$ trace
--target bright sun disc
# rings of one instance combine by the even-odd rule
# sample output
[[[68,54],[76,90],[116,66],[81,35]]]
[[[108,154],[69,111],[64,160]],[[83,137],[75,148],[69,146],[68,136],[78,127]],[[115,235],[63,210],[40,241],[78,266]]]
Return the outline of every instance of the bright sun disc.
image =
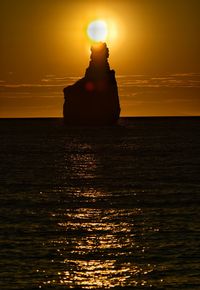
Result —
[[[91,22],[88,27],[87,29],[87,33],[90,39],[93,41],[99,42],[100,41],[105,41],[107,37],[108,31],[106,22],[102,20],[96,20],[92,22]]]

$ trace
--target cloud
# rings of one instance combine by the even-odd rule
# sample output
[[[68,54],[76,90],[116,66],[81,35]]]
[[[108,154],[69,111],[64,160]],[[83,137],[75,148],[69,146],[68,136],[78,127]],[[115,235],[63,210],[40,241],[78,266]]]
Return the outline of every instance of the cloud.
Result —
[[[76,81],[82,77],[77,76],[71,77],[67,76],[61,77],[57,77],[54,75],[47,75],[40,81],[42,82],[53,83],[51,84],[62,83],[64,85],[66,85],[66,83],[71,83],[72,81],[72,83]]]
[[[198,115],[200,88],[200,74],[190,73],[181,74],[155,75],[116,75],[122,111],[122,115],[180,115],[188,111],[192,115]],[[0,79],[0,116],[10,116],[19,114],[21,116],[25,114],[29,116],[62,116],[63,94],[63,88],[77,81],[81,77],[77,76],[67,76],[45,75],[41,80],[36,83],[27,83],[7,82]]]
[[[185,73],[183,74],[175,74],[158,76],[142,75],[135,75],[117,76],[118,84],[119,88],[128,87],[150,88],[159,88],[163,87],[172,88],[180,87],[184,88],[189,87],[193,87],[200,88],[200,74],[190,73]]]
[[[116,76],[118,84],[120,98],[122,102],[133,101],[134,103],[141,102],[158,102],[161,97],[163,102],[172,102],[173,99],[172,94],[177,99],[183,99],[186,94],[184,90],[190,90],[191,94],[195,100],[198,93],[199,93],[200,85],[200,74],[190,73],[181,73],[183,74],[160,75],[118,75]],[[64,76],[62,77],[54,75],[45,75],[41,81],[37,83],[10,83],[0,80],[0,98],[22,98],[26,99],[31,98],[63,98],[63,88],[71,84],[81,78],[78,76]],[[188,91],[186,100],[190,94]],[[155,97],[158,96],[158,101]]]
[[[118,75],[116,76],[118,83],[118,87],[153,87],[151,88],[158,87],[156,88],[163,87],[200,87],[200,74],[190,73],[184,73],[180,74],[176,74],[156,76],[146,75]],[[76,81],[82,77],[76,76],[70,77],[63,76],[65,77],[57,77],[54,75],[47,75],[38,83],[8,83],[3,80],[0,80],[0,88],[37,88],[37,87],[41,88],[64,87],[68,85],[72,84]]]

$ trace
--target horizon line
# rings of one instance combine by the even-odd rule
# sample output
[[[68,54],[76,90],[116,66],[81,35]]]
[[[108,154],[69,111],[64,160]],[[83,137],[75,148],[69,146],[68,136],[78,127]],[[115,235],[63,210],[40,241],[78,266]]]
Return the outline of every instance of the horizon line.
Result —
[[[200,118],[200,115],[150,115],[148,116],[142,115],[140,116],[120,116],[120,118],[118,119],[125,118]],[[59,117],[50,116],[44,117],[40,116],[42,117],[0,117],[0,120],[9,119],[65,119],[62,117],[57,116]]]

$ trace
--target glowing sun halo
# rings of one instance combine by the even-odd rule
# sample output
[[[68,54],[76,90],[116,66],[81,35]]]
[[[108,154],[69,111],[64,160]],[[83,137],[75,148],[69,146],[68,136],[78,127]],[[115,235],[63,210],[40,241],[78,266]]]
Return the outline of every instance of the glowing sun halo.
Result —
[[[94,21],[93,21],[88,25],[87,32],[88,35],[91,40],[97,42],[101,41],[105,41],[107,37],[108,33],[107,23],[103,20],[96,20]]]

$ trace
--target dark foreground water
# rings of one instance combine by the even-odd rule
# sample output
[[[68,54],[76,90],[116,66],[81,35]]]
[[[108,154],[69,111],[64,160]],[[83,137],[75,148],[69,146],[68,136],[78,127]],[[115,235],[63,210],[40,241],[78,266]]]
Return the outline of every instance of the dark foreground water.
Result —
[[[95,289],[200,289],[200,229],[199,225],[200,217],[200,118],[121,118],[119,127],[81,128],[64,128],[61,119],[26,119],[0,120],[0,167],[1,229],[0,233],[1,251],[1,264],[0,289]]]

